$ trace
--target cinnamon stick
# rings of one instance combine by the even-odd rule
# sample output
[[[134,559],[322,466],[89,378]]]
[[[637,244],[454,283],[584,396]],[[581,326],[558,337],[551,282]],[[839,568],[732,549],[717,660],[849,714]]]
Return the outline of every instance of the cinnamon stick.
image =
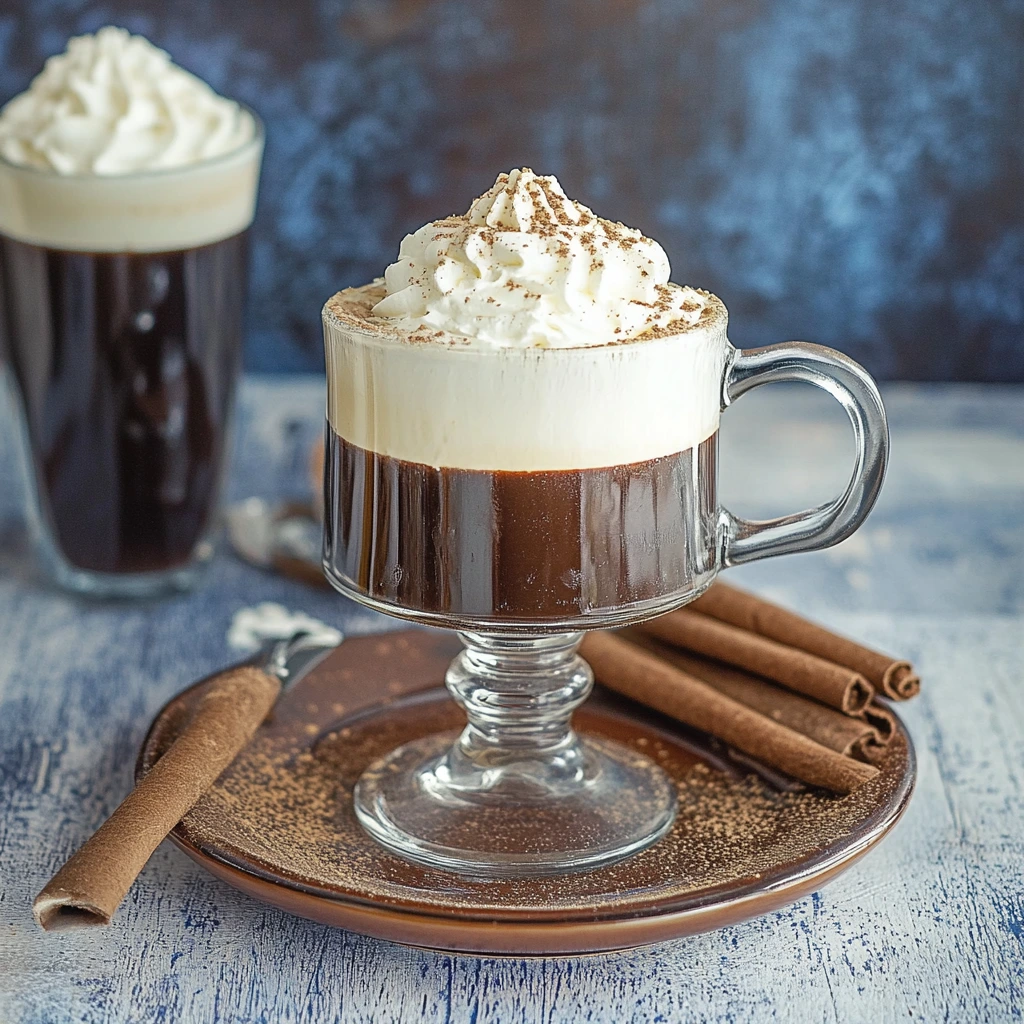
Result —
[[[648,621],[638,627],[641,631],[672,644],[763,676],[849,715],[857,715],[870,703],[875,691],[865,677],[843,666],[685,607]]]
[[[913,698],[920,690],[920,679],[910,663],[868,648],[828,630],[770,602],[717,580],[712,587],[688,607],[711,617],[846,667],[860,674],[885,696],[896,701]]]
[[[864,708],[860,714],[864,721],[876,731],[883,746],[888,743],[894,734],[896,729],[895,717],[888,709],[882,707],[877,701],[873,701]]]
[[[33,913],[38,924],[46,930],[82,925],[108,925],[122,899],[158,845],[249,741],[281,692],[280,680],[253,667],[233,669],[215,678],[187,726],[156,764],[107,820],[50,881],[33,901]]]
[[[893,733],[890,728],[884,739],[867,718],[851,717],[823,704],[779,686],[760,676],[700,656],[685,652],[631,629],[618,633],[630,641],[773,720],[839,753],[862,760],[871,761],[879,755]]]
[[[616,635],[597,631],[586,634],[581,644],[580,653],[590,664],[597,679],[605,686],[689,725],[709,733],[744,752],[803,781],[840,794],[848,794],[878,774],[878,769],[843,755],[765,716],[678,668]]]

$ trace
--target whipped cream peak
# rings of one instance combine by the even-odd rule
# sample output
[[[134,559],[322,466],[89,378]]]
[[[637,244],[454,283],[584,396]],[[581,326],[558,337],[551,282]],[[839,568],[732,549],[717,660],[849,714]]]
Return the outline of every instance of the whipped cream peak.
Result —
[[[403,240],[397,260],[385,272],[386,296],[373,307],[373,316],[390,319],[411,334],[426,328],[487,346],[571,348],[610,344],[685,330],[699,322],[707,301],[701,293],[669,282],[670,263],[662,247],[636,229],[598,217],[589,208],[568,198],[556,179],[525,168],[499,175],[493,187],[473,202],[466,213],[429,223]]]
[[[531,169],[516,169],[507,174],[500,174],[492,188],[473,201],[465,217],[473,226],[487,226],[501,230],[530,232],[550,230],[560,226],[579,225],[595,218],[593,213],[581,204],[568,199],[555,176],[538,176]]]
[[[49,58],[28,89],[0,109],[0,155],[12,163],[69,175],[109,176],[182,167],[235,151],[255,136],[255,119],[235,102],[220,96],[199,78],[172,63],[170,56],[142,37],[109,25],[94,34],[71,38],[65,52]]]

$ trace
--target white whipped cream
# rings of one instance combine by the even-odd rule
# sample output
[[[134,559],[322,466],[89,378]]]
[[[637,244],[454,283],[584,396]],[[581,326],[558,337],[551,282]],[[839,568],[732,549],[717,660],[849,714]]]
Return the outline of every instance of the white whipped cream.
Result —
[[[669,282],[670,262],[661,246],[635,229],[599,218],[589,208],[567,198],[556,179],[523,169],[500,175],[491,189],[473,202],[467,213],[427,224],[402,241],[398,260],[386,269],[384,280],[387,295],[373,307],[374,316],[391,319],[404,330],[430,329],[493,347],[575,348],[629,341],[654,333],[684,329],[698,322],[707,301],[701,293]]]
[[[246,607],[234,612],[225,640],[231,648],[245,652],[256,651],[265,641],[287,639],[302,629],[326,643],[341,643],[344,637],[338,630],[303,612],[291,611],[279,604],[272,602],[264,602],[252,607]]]
[[[254,118],[236,103],[217,95],[206,83],[173,63],[166,52],[121,28],[107,27],[94,34],[71,38],[65,53],[51,57],[26,91],[12,99],[0,112],[0,155],[11,163],[71,175],[109,176],[182,167],[236,151],[255,136]]]
[[[252,115],[173,64],[164,52],[120,29],[107,28],[94,35],[72,39],[65,54],[51,58],[28,90],[0,111],[0,234],[39,246],[87,252],[152,252],[189,248],[219,241],[245,230],[253,220],[263,142]]]

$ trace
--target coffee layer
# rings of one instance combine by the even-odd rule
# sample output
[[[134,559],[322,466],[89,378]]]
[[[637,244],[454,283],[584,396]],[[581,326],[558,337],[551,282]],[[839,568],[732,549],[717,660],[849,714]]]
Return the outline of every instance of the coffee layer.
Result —
[[[328,429],[325,555],[334,572],[366,595],[410,609],[436,614],[524,621],[559,620],[656,600],[692,588],[715,564],[716,511],[714,497],[717,434],[695,448],[643,462],[599,468],[527,473],[441,469],[380,455],[351,444]]]
[[[241,345],[246,239],[241,234],[212,245],[183,252],[141,255],[98,255],[48,250],[0,236],[0,336],[7,336],[11,366],[24,404],[40,510],[65,560],[77,568],[115,574],[169,569],[189,562],[214,513]]]
[[[354,446],[406,462],[465,470],[540,471],[595,468],[648,461],[696,447],[719,428],[722,370],[731,348],[726,336],[727,315],[723,303],[710,294],[699,322],[677,333],[654,334],[625,343],[600,343],[584,348],[492,347],[440,332],[403,333],[388,320],[372,317],[369,310],[384,292],[379,284],[341,292],[328,302],[323,313],[328,381],[328,419],[335,432]]]

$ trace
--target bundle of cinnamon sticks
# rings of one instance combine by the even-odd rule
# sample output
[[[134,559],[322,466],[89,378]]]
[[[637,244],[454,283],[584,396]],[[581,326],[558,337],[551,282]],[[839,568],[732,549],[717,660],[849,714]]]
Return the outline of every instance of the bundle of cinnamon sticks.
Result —
[[[603,685],[723,740],[729,746],[800,781],[845,795],[879,774],[875,765],[896,730],[893,715],[879,700],[903,701],[917,695],[921,681],[908,661],[884,655],[831,632],[783,608],[719,581],[691,605],[626,630],[588,633],[579,649]]]

